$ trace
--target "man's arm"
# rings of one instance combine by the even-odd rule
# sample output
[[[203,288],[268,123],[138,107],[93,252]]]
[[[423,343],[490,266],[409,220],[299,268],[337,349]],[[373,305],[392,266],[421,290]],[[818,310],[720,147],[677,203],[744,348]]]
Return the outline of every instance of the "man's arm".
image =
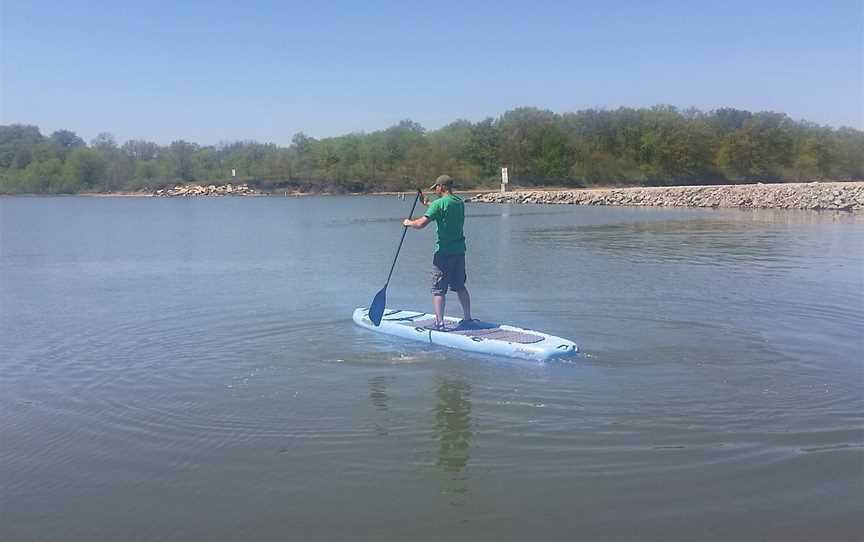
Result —
[[[431,221],[428,216],[423,216],[416,219],[403,219],[403,226],[419,229],[425,228]]]

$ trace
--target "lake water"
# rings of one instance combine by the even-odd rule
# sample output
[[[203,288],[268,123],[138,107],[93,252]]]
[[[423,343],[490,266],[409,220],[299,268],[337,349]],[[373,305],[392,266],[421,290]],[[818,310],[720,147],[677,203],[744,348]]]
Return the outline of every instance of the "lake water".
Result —
[[[383,286],[410,202],[386,196],[290,199],[0,198],[0,539],[5,541],[226,540],[707,540],[862,540],[864,530],[864,216],[840,213],[468,204],[469,285],[476,317],[513,323],[576,340],[584,353],[570,363],[539,364],[463,353],[390,338],[355,327],[350,316]],[[409,231],[387,295],[389,306],[430,310],[429,277],[434,230]],[[458,304],[451,293],[447,312],[458,317]]]

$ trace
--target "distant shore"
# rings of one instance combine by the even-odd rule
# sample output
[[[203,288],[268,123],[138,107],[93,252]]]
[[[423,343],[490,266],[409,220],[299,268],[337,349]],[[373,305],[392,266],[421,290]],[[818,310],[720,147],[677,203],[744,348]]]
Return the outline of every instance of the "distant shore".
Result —
[[[471,202],[488,203],[545,204],[600,205],[678,207],[723,208],[795,209],[855,211],[864,210],[864,182],[812,182],[808,183],[794,183],[694,186],[619,188],[571,190],[519,190],[511,192],[489,192],[471,198]]]
[[[474,203],[545,204],[679,207],[721,208],[800,209],[815,210],[864,211],[864,181],[841,182],[828,180],[826,182],[717,185],[694,185],[659,187],[629,187],[572,189],[549,187],[515,190],[503,193],[497,190],[479,188],[456,191]],[[414,191],[389,191],[342,194],[277,190],[265,191],[244,185],[224,185],[207,184],[203,185],[182,185],[154,191],[122,191],[106,193],[81,193],[76,196],[98,197],[297,197],[343,195],[362,195],[410,197]]]

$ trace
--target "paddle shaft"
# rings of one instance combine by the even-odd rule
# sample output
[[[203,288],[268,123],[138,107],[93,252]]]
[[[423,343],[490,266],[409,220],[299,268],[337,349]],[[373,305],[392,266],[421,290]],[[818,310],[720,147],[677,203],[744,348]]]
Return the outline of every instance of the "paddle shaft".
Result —
[[[391,267],[387,280],[384,287],[386,288],[392,276],[395,266],[397,260],[402,247],[407,230],[409,226],[404,226],[401,238],[393,261]],[[421,192],[418,188],[415,199],[410,212],[409,213],[409,220],[412,219],[413,213],[416,207],[417,202],[421,196]]]

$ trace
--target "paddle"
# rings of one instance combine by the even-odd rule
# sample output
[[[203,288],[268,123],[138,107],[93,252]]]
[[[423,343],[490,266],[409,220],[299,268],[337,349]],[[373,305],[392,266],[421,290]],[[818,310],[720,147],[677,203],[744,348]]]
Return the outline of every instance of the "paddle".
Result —
[[[369,318],[375,326],[379,326],[386,306],[386,290],[391,277],[408,228],[407,226],[404,226],[401,239],[399,244],[386,282],[384,286],[375,296],[370,307],[368,314]],[[408,218],[411,219],[417,202],[421,196],[421,192],[418,188],[417,193]]]

